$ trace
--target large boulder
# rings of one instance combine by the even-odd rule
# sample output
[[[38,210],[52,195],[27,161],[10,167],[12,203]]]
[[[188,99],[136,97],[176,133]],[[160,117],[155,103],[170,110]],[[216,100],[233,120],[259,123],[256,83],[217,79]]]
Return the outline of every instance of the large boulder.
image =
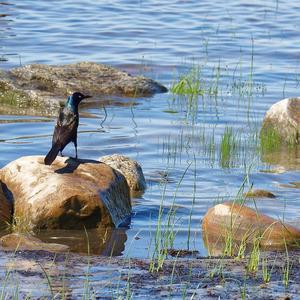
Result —
[[[259,240],[259,242],[262,247],[275,249],[278,248],[283,248],[287,245],[296,245],[300,240],[300,230],[293,227],[280,221],[260,213],[246,206],[232,202],[225,202],[227,203],[219,204],[209,209],[203,219],[202,225],[203,237],[207,245],[213,245],[217,243],[224,243],[229,240],[241,242],[243,241],[247,244],[251,244]]]
[[[104,156],[99,159],[102,162],[110,166],[116,170],[123,174],[126,179],[130,189],[132,195],[137,196],[142,195],[146,188],[146,183],[141,166],[136,161],[129,158],[125,156],[117,154],[112,155]]]
[[[296,98],[287,98],[280,101],[272,105],[265,115],[262,126],[261,133],[262,144],[267,146],[269,145],[273,146],[277,143],[299,144],[300,140],[300,97]]]
[[[69,158],[57,157],[53,164],[49,166],[44,165],[44,156],[29,156],[20,158],[8,164],[1,170],[0,177],[3,183],[5,183],[13,198],[14,204],[14,216],[16,220],[24,220],[29,223],[31,228],[56,228],[77,229],[97,227],[99,225],[116,227],[128,224],[130,220],[131,210],[130,194],[127,182],[123,175],[118,172],[107,165],[96,161],[86,160],[74,160]]]
[[[53,107],[57,107],[61,101],[65,101],[66,96],[75,91],[78,91],[96,96],[103,95],[130,96],[130,97],[143,96],[148,96],[157,93],[167,92],[166,88],[154,80],[141,76],[132,76],[125,72],[106,65],[89,62],[82,62],[78,63],[65,65],[47,65],[37,64],[27,65],[13,69],[9,71],[0,71],[0,101],[5,103],[16,104],[28,107],[44,107],[51,111]]]

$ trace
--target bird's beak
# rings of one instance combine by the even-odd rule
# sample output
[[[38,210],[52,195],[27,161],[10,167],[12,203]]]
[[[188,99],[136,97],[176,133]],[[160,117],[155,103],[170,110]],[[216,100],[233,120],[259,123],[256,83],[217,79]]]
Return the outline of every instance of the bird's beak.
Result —
[[[83,99],[89,98],[93,97],[89,95],[84,95]]]

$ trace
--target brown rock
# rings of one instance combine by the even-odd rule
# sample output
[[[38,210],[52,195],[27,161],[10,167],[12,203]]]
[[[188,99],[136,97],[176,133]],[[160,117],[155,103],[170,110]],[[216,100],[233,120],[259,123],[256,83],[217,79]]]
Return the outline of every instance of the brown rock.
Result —
[[[123,174],[126,179],[130,189],[132,195],[137,196],[141,195],[146,189],[146,183],[141,166],[135,161],[125,156],[117,154],[106,156],[101,157],[99,160],[104,163]]]
[[[228,203],[219,204],[209,209],[202,221],[203,236],[206,241],[206,243],[211,245],[216,242],[225,242],[226,237],[231,236],[234,241],[244,241],[250,244],[256,239],[260,238],[260,246],[268,248],[280,248],[285,247],[285,244],[290,245],[296,244],[300,239],[300,231],[292,226],[283,223],[278,220],[262,214],[246,206],[231,202],[226,202]]]
[[[65,245],[53,243],[45,243],[43,242],[39,239],[29,234],[12,233],[1,237],[0,240],[0,245],[5,248],[7,248],[11,250],[41,250],[53,252],[67,252],[69,249],[69,247]]]
[[[57,157],[54,163],[50,166],[44,165],[44,157],[40,156],[29,156],[20,158],[10,163],[1,170],[1,180],[5,183],[12,194],[14,199],[14,213],[16,218],[27,220],[32,224],[32,228],[56,228],[77,229],[97,227],[99,224],[105,226],[119,226],[130,221],[131,207],[129,189],[124,176],[107,165],[96,161],[86,160],[75,160],[68,158]]]
[[[266,190],[258,189],[252,189],[243,194],[243,196],[246,198],[276,198],[276,197],[273,193]]]
[[[283,143],[294,144],[298,144],[300,141],[300,98],[286,98],[272,105],[265,115],[263,122],[261,133],[261,138],[266,140],[267,138],[271,139],[273,143],[277,140]]]

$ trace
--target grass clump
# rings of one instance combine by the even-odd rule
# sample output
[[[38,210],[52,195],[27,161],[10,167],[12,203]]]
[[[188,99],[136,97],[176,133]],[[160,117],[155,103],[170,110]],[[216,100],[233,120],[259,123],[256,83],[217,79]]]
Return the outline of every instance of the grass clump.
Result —
[[[228,168],[233,167],[234,163],[234,156],[236,155],[240,145],[240,140],[237,134],[234,133],[232,128],[230,127],[225,127],[224,133],[222,137],[221,136],[220,151],[220,164],[222,168]]]
[[[261,152],[267,152],[271,151],[278,150],[282,144],[282,139],[278,132],[272,127],[269,127],[262,130],[260,134],[260,144]]]
[[[190,71],[190,72],[180,77],[178,82],[174,83],[173,84],[170,90],[173,94],[182,95],[182,96],[187,95],[193,95],[191,96],[202,95],[202,97],[205,93],[205,90],[202,85],[200,78],[201,78],[201,71],[199,67],[193,67]]]
[[[33,223],[32,225],[31,219],[29,215],[24,214],[21,216],[13,216],[13,218],[11,222],[9,223],[7,223],[7,230],[14,232],[21,233],[32,233]]]

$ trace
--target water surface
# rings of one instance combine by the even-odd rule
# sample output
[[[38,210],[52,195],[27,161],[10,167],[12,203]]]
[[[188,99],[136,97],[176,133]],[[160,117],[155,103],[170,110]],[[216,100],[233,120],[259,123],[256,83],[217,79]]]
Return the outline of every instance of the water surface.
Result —
[[[61,64],[82,61],[91,61],[113,65],[134,74],[143,74],[159,81],[170,88],[180,75],[188,73],[193,68],[201,67],[201,78],[205,93],[192,101],[187,97],[178,97],[171,92],[147,98],[98,98],[81,106],[82,115],[79,128],[78,149],[80,158],[97,159],[101,156],[117,153],[129,156],[141,163],[149,187],[142,197],[133,199],[133,215],[130,229],[108,232],[106,241],[102,241],[102,232],[90,231],[93,254],[121,255],[133,257],[150,257],[152,249],[160,205],[164,206],[164,217],[175,200],[176,209],[175,220],[176,237],[174,248],[195,248],[202,256],[207,254],[201,235],[201,220],[208,208],[216,203],[233,198],[248,174],[247,188],[253,184],[255,188],[266,189],[276,194],[277,198],[259,201],[258,206],[264,212],[297,225],[299,221],[300,206],[298,200],[299,190],[288,183],[299,179],[298,153],[289,154],[284,152],[279,160],[262,157],[257,151],[255,142],[265,111],[275,102],[285,97],[298,96],[299,82],[299,44],[300,40],[298,16],[299,6],[297,1],[282,2],[276,1],[216,1],[113,1],[106,5],[103,1],[26,1],[0,2],[0,67],[7,69],[30,63]],[[44,155],[49,150],[55,119],[2,106],[0,110],[0,167],[23,155]],[[47,240],[72,244],[74,251],[85,252],[84,236],[81,232],[58,231],[41,233],[41,237]],[[226,127],[231,129],[239,136],[240,144],[229,163],[220,156],[220,144]],[[73,144],[65,149],[65,155],[74,155]],[[294,163],[286,164],[285,160],[290,154]],[[285,172],[262,172],[279,168]],[[119,245],[112,251],[114,240]],[[207,91],[210,87],[214,92],[210,96]]]

